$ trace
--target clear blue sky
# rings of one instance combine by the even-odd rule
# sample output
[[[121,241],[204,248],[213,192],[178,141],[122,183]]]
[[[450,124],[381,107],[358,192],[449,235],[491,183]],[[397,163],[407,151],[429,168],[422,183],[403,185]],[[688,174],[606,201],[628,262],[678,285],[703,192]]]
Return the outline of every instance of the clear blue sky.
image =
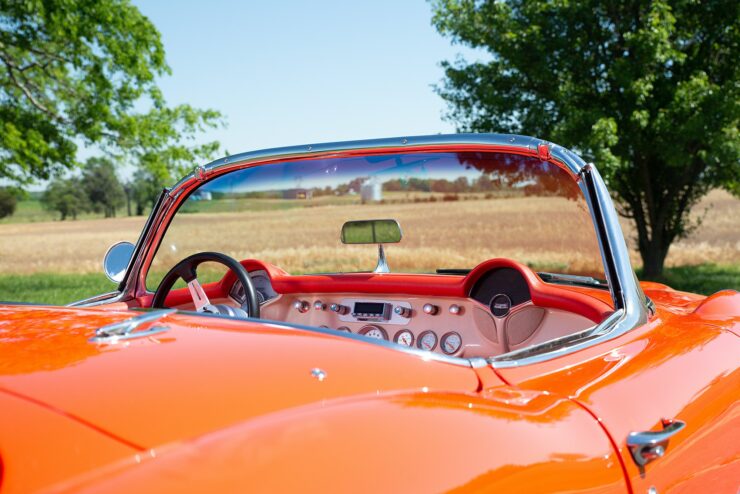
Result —
[[[189,103],[197,107],[218,109],[226,116],[228,127],[205,136],[218,139],[230,153],[276,146],[354,139],[454,132],[454,125],[441,119],[445,104],[431,87],[444,77],[439,61],[454,58],[459,52],[472,59],[471,53],[441,37],[430,24],[431,8],[425,0],[378,0],[363,2],[332,0],[299,1],[208,1],[134,0],[135,5],[154,23],[161,33],[172,75],[161,80],[160,85],[170,104]]]

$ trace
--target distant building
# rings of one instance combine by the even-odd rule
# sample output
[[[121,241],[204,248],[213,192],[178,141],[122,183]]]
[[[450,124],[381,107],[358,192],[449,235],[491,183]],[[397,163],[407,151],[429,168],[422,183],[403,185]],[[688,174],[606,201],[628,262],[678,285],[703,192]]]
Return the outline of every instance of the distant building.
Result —
[[[294,189],[288,189],[283,191],[282,196],[285,199],[291,199],[308,200],[312,199],[312,190],[307,189],[303,188],[296,188]]]
[[[190,197],[191,200],[196,201],[211,201],[212,199],[212,193],[209,191],[196,190]]]
[[[373,183],[369,184],[363,184],[361,188],[361,199],[363,203],[369,202],[380,201],[382,200],[382,184],[378,183]]]

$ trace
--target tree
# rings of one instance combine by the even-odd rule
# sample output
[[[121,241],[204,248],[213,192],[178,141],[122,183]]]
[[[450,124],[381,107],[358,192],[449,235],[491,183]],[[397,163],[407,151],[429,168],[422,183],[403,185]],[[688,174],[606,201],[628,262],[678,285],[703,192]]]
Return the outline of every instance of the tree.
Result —
[[[15,212],[17,201],[15,194],[8,188],[4,187],[0,189],[0,219],[5,217],[10,216]]]
[[[97,157],[88,159],[85,166],[82,177],[82,183],[86,194],[88,198],[91,209],[96,212],[102,212],[106,218],[115,217],[116,212],[116,208],[122,206],[125,201],[125,192],[116,174],[114,164],[109,160],[104,158]]]
[[[84,189],[82,182],[79,178],[72,178],[68,179],[56,179],[48,186],[41,198],[42,205],[48,210],[53,211],[59,211],[62,222],[71,216],[75,221],[79,213],[90,211],[90,204]]]
[[[635,0],[554,2],[539,0],[433,0],[433,25],[454,42],[489,52],[490,60],[469,63],[462,59],[442,63],[447,77],[437,91],[449,104],[448,118],[458,123],[459,130],[524,133],[543,137],[569,145],[596,162],[615,196],[620,213],[634,221],[646,278],[660,277],[671,242],[688,234],[696,224],[689,219],[690,210],[710,189],[720,187],[737,191],[740,176],[740,5],[737,1],[688,2],[673,0],[639,1]]]
[[[46,179],[78,165],[76,155],[78,143],[99,148],[110,155],[179,173],[197,160],[209,158],[219,147],[217,142],[195,145],[185,144],[198,132],[221,122],[219,113],[211,110],[199,110],[186,105],[168,107],[156,84],[156,78],[170,73],[159,33],[149,20],[126,0],[30,0],[0,3],[0,179],[20,184],[30,183],[37,178]],[[135,108],[149,108],[142,113]]]
[[[136,210],[136,215],[142,215],[146,209],[153,207],[167,180],[166,178],[156,175],[149,170],[141,169],[134,174],[131,186],[131,197],[135,204]]]

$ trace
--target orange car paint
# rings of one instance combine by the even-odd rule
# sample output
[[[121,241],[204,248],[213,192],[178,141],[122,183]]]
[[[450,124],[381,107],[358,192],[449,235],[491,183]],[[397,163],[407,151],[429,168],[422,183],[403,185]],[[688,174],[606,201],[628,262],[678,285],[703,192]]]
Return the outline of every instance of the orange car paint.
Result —
[[[665,287],[653,286],[645,292],[659,302],[657,316],[648,325],[588,349],[542,363],[497,371],[504,380],[525,389],[544,389],[571,398],[589,409],[604,425],[618,447],[634,492],[646,492],[650,486],[660,486],[659,492],[735,492],[740,485],[740,402],[737,397],[740,386],[740,340],[732,330],[737,328],[739,318],[736,314],[740,296],[737,292],[715,295],[721,302],[673,291]],[[670,440],[666,456],[646,466],[643,474],[634,463],[626,446],[627,435],[632,432],[662,429],[661,420],[685,420],[686,428]],[[724,473],[716,474],[721,466]]]
[[[71,414],[144,448],[194,436],[260,415],[313,402],[364,393],[380,393],[396,389],[477,391],[480,382],[471,368],[427,360],[361,341],[268,324],[210,318],[207,327],[200,316],[175,315],[160,319],[171,329],[155,336],[113,345],[92,343],[88,341],[98,326],[137,314],[83,309],[50,309],[39,311],[26,307],[0,308],[0,335],[5,335],[0,350],[0,387]],[[322,383],[312,377],[311,370],[317,366],[326,371],[332,379]]]
[[[502,390],[483,395],[435,392],[387,393],[326,402],[267,415],[255,420],[199,437],[166,450],[134,469],[125,465],[100,471],[99,475],[59,487],[61,492],[138,492],[155,491],[160,493],[241,492],[269,493],[282,492],[440,492],[461,493],[484,492],[575,492],[587,494],[626,492],[626,487],[618,458],[597,423],[576,404],[543,393]]]
[[[25,494],[91,470],[111,462],[118,462],[122,465],[133,465],[140,450],[118,441],[56,411],[0,390],[0,491],[4,494]]]

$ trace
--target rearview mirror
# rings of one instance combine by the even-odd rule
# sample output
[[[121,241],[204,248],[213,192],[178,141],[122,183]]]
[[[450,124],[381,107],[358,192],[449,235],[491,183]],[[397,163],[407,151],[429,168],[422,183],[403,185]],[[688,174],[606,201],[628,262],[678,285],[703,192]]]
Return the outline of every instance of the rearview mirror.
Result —
[[[371,220],[351,221],[344,223],[341,232],[341,241],[345,244],[375,244],[396,243],[400,242],[402,235],[401,229],[399,224],[396,220],[390,219],[383,219],[381,220]]]
[[[124,277],[135,248],[135,246],[129,242],[118,242],[109,248],[105,255],[103,263],[104,271],[107,277],[113,282],[120,283]]]

